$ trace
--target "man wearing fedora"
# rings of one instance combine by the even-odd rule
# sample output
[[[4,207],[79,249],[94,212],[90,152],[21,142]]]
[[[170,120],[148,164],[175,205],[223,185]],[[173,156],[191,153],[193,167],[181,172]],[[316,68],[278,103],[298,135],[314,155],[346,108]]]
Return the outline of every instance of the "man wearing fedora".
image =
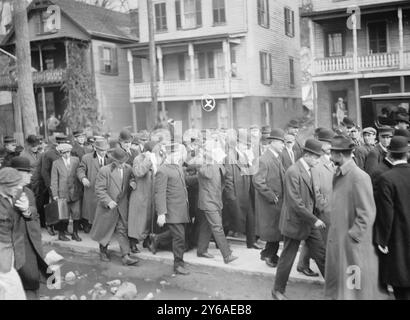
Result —
[[[368,127],[364,129],[363,129],[362,133],[363,139],[363,144],[355,149],[354,152],[354,159],[357,165],[363,170],[364,170],[365,164],[367,157],[370,152],[375,146],[375,140],[377,132],[376,129],[372,128],[373,127]]]
[[[373,150],[370,151],[366,159],[365,166],[365,171],[371,176],[378,164],[380,164],[387,155],[387,148],[390,144],[391,139],[393,135],[393,128],[386,126],[378,128],[379,136],[379,143],[375,146]]]
[[[6,154],[3,161],[3,166],[6,167],[10,166],[11,159],[14,157],[19,156],[20,152],[19,153],[17,147],[17,142],[15,138],[10,136],[5,136],[3,140],[3,144],[6,151]]]
[[[281,161],[281,154],[284,148],[284,138],[285,134],[282,129],[273,129],[267,138],[270,142],[267,151],[259,158],[259,167],[258,171],[253,177],[253,184],[255,188],[255,207],[256,233],[262,240],[266,241],[265,249],[260,252],[260,257],[268,266],[273,268],[277,266],[278,258],[277,254],[279,247],[279,242],[283,239],[279,227],[279,222],[283,200],[283,183],[285,174],[285,170]]]
[[[40,141],[37,136],[33,135],[29,135],[26,140],[26,146],[25,148],[20,155],[26,158],[30,161],[30,165],[33,170],[37,165],[39,160],[40,154],[39,149],[40,145]]]
[[[408,113],[399,112],[395,117],[395,120],[396,124],[395,129],[402,129],[409,130],[409,125],[410,125]]]
[[[286,172],[284,186],[284,197],[280,220],[280,229],[284,239],[284,247],[278,262],[276,277],[272,292],[272,297],[276,300],[286,300],[285,292],[290,272],[297,254],[301,240],[304,240],[309,250],[311,256],[315,261],[322,275],[324,275],[325,261],[325,246],[320,229],[324,229],[326,226],[323,221],[318,218],[316,207],[315,183],[310,169],[317,165],[322,154],[322,143],[313,139],[308,139],[303,149],[303,156],[293,165]]]
[[[131,255],[130,244],[128,237],[128,217],[130,185],[130,180],[132,176],[132,168],[126,163],[130,156],[122,149],[118,147],[111,152],[109,156],[112,162],[100,169],[97,175],[95,185],[95,192],[97,200],[97,206],[94,219],[90,233],[92,239],[99,243],[100,253],[100,259],[105,262],[111,261],[108,252],[108,246],[111,241],[114,234],[116,233],[121,252],[122,260],[123,265],[135,265],[140,261]]]
[[[72,153],[71,151],[72,156],[77,157],[81,162],[82,157],[86,154],[86,149],[85,145],[86,139],[86,134],[81,130],[77,130],[73,132],[73,146]]]
[[[331,221],[328,237],[326,255],[325,286],[325,294],[327,298],[339,300],[382,299],[383,295],[378,285],[378,259],[372,241],[372,231],[376,213],[376,209],[370,177],[356,165],[352,157],[355,145],[350,137],[339,135],[332,140],[331,157],[337,167],[333,185]]]
[[[73,221],[73,227],[72,240],[78,241],[82,241],[78,234],[81,216],[81,202],[82,188],[76,174],[79,163],[79,158],[71,156],[72,145],[63,143],[58,145],[56,149],[61,155],[61,157],[53,162],[52,168],[50,189],[51,189],[53,200],[57,201],[62,199],[66,201],[68,209],[69,215]],[[70,241],[65,235],[67,231],[69,220],[63,220],[59,222],[59,234],[58,239],[61,241]]]
[[[82,215],[83,229],[85,233],[89,233],[94,220],[97,202],[95,191],[95,185],[97,174],[101,168],[110,163],[107,153],[109,146],[107,141],[103,138],[95,141],[94,146],[94,152],[85,154],[82,158],[77,171],[78,180],[82,183],[84,190],[82,204]]]
[[[376,199],[377,212],[374,227],[374,242],[378,249],[380,264],[380,280],[385,286],[390,285],[393,287],[394,295],[397,300],[410,300],[410,253],[409,246],[410,216],[410,201],[409,197],[410,183],[410,164],[407,163],[409,148],[407,137],[397,136],[393,137],[389,148],[389,152],[394,165],[392,169],[382,174],[378,182],[379,195]]]

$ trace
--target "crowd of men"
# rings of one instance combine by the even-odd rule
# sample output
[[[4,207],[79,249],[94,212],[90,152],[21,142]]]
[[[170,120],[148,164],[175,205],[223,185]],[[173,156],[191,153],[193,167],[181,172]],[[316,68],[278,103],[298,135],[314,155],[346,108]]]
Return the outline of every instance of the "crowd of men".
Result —
[[[0,153],[0,297],[8,296],[1,289],[8,279],[20,277],[27,297],[37,299],[40,277],[46,276],[47,266],[43,259],[40,225],[60,241],[82,241],[80,231],[87,233],[99,244],[101,262],[109,262],[111,258],[108,248],[115,234],[118,240],[124,265],[134,266],[139,263],[138,254],[143,246],[154,254],[159,250],[172,250],[174,257],[174,272],[183,275],[190,274],[184,262],[184,252],[195,248],[199,258],[215,259],[207,250],[212,237],[226,265],[237,259],[229,245],[227,235],[245,234],[247,247],[252,250],[260,250],[260,258],[267,266],[277,269],[272,295],[273,299],[284,300],[287,282],[299,248],[302,242],[297,271],[312,277],[319,276],[310,268],[310,259],[314,260],[325,281],[325,297],[333,299],[386,299],[391,288],[396,299],[410,299],[410,205],[408,195],[410,188],[410,137],[408,116],[401,116],[396,125],[361,129],[350,118],[345,118],[341,127],[336,130],[319,128],[302,143],[299,136],[300,124],[292,119],[285,129],[253,126],[248,129],[188,130],[179,142],[173,128],[160,128],[150,132],[144,131],[134,134],[125,129],[114,139],[103,136],[87,137],[83,131],[74,131],[71,138],[55,131],[46,144],[40,137],[28,136],[25,148],[19,148],[14,138],[5,136]],[[278,255],[281,241],[284,249]],[[73,229],[69,233],[69,220]]]

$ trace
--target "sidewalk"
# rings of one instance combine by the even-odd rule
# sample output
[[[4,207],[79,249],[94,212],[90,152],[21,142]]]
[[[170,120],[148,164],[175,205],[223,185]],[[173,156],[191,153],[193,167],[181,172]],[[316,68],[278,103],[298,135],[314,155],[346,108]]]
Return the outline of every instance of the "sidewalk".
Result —
[[[276,273],[276,268],[271,268],[266,265],[265,262],[260,260],[259,250],[252,249],[248,249],[245,244],[235,241],[230,240],[229,242],[235,256],[238,256],[238,259],[228,265],[224,264],[220,251],[216,249],[214,243],[211,241],[208,252],[215,256],[215,259],[198,258],[195,249],[184,254],[184,260],[187,264],[219,268],[229,272],[236,272],[241,274],[258,275],[270,278],[273,280]],[[74,251],[83,253],[92,252],[98,253],[99,249],[98,244],[90,238],[89,234],[79,233],[83,241],[79,242],[73,241],[65,242],[57,240],[57,236],[51,236],[44,230],[42,230],[42,239],[44,244],[51,245],[58,247],[70,248]],[[159,251],[154,256],[151,252],[139,245],[141,252],[138,256],[141,260],[150,260],[159,261],[171,265],[173,264],[173,256],[172,252],[164,251]],[[298,281],[310,283],[316,283],[323,284],[324,280],[321,276],[317,277],[307,277],[296,271],[296,265],[299,256],[299,252],[296,259],[290,275],[290,281]],[[119,252],[119,248],[118,244],[115,240],[109,245],[109,250]],[[311,265],[312,270],[319,273],[316,265],[312,260]]]

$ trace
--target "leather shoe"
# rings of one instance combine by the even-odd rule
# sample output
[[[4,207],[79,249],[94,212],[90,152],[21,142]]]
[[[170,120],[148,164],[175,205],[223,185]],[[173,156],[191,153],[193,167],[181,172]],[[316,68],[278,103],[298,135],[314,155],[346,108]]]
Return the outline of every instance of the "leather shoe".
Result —
[[[248,245],[247,248],[252,249],[257,249],[259,250],[264,249],[256,243],[251,244],[253,245]]]
[[[207,252],[201,254],[197,254],[198,257],[212,259],[215,257],[213,255]]]
[[[227,264],[228,264],[233,261],[239,258],[235,256],[234,257],[231,253],[228,257],[224,258],[224,263]]]
[[[278,291],[276,291],[273,289],[272,288],[271,294],[273,299],[276,300],[289,300],[286,296]]]
[[[152,234],[151,236],[150,234],[150,242],[148,246],[148,249],[155,255],[157,251],[158,242],[157,240],[157,236]]]
[[[81,242],[82,240],[79,236],[77,232],[74,232],[72,236],[72,240],[74,240],[78,242]]]
[[[181,266],[176,266],[178,267],[174,268],[175,273],[178,274],[185,275],[189,275],[190,273],[185,267]]]
[[[110,262],[110,259],[107,253],[105,252],[100,252],[100,257],[101,261],[106,262]]]
[[[84,233],[88,234],[91,230],[91,225],[89,224],[87,224],[83,226],[83,229]]]
[[[266,257],[263,259],[268,266],[272,268],[276,268],[277,266],[277,262],[274,262],[271,258],[267,257]]]
[[[55,236],[56,234],[55,230],[54,230],[53,226],[46,226],[46,229],[48,233],[52,236]]]
[[[58,240],[63,241],[70,241],[70,239],[63,233],[59,233]]]
[[[140,253],[140,251],[137,246],[136,244],[135,247],[134,245],[131,249],[131,252],[135,254]]]
[[[297,271],[304,274],[305,275],[309,277],[317,277],[320,275],[309,268],[301,268],[297,267]]]
[[[132,266],[138,264],[139,260],[136,258],[132,257],[129,255],[124,255],[126,256],[122,257],[122,261],[123,265]]]

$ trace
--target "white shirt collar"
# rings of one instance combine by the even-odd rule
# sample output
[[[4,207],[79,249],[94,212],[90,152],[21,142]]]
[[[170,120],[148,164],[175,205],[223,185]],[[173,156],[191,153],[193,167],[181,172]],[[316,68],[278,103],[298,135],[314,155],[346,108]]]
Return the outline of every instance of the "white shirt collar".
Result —
[[[405,160],[396,160],[398,161],[394,161],[393,165],[395,166],[401,164],[405,164],[409,163]]]

